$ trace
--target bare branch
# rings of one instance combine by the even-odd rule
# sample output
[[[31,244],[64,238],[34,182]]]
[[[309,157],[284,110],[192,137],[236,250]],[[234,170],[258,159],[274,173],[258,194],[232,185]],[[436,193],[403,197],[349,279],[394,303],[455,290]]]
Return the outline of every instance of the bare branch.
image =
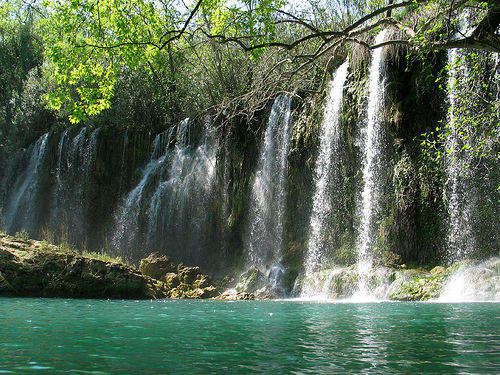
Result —
[[[184,33],[189,25],[191,21],[198,11],[202,4],[203,0],[198,0],[197,4],[196,5],[190,13],[190,14],[184,23],[182,29],[175,33],[175,35],[169,38],[161,44],[159,48],[160,50],[164,48],[164,47],[175,40],[179,39]],[[172,31],[168,31],[160,38],[159,42],[161,43],[164,38],[168,35],[172,33]]]

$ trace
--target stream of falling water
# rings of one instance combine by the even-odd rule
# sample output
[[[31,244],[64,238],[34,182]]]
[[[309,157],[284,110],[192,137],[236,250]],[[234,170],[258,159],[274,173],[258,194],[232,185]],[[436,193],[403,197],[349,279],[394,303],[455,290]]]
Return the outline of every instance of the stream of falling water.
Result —
[[[320,136],[319,154],[316,160],[314,172],[314,183],[315,187],[313,199],[313,205],[309,228],[309,237],[305,262],[305,279],[301,294],[304,296],[311,296],[317,294],[318,292],[311,281],[312,275],[318,268],[322,262],[323,233],[326,219],[337,197],[331,197],[326,194],[327,188],[331,182],[331,172],[335,174],[339,161],[338,155],[339,149],[339,120],[342,103],[344,86],[348,73],[349,62],[345,61],[336,71],[330,84],[330,89],[328,98],[324,113],[324,121]]]
[[[286,199],[286,179],[287,161],[291,131],[290,121],[292,98],[287,95],[279,95],[273,104],[269,118],[252,188],[249,218],[248,220],[249,226],[247,238],[249,268],[256,268],[265,275],[271,289],[276,293],[281,293],[281,279],[284,273],[283,268],[280,264],[282,253],[283,221]]]
[[[140,259],[153,249],[172,256],[178,261],[197,263],[203,258],[202,254],[207,251],[210,240],[213,218],[216,213],[212,211],[216,178],[216,160],[218,143],[209,119],[202,127],[198,146],[191,137],[192,127],[196,125],[190,119],[186,119],[177,126],[158,135],[153,142],[153,148],[149,162],[142,171],[139,182],[125,197],[115,216],[115,229],[111,243],[116,253],[132,260]],[[169,146],[175,142],[174,148]]]
[[[469,183],[467,166],[471,163],[470,152],[460,153],[461,143],[459,139],[460,125],[460,95],[458,81],[466,79],[468,73],[465,62],[460,60],[459,52],[455,49],[448,51],[448,63],[449,67],[448,82],[448,100],[449,104],[448,123],[449,133],[445,146],[447,151],[446,156],[446,192],[448,196],[448,223],[447,250],[449,261],[454,262],[464,260],[474,250],[474,237],[471,226],[473,202],[474,195],[470,193],[472,188]]]
[[[40,192],[39,186],[42,173],[42,165],[44,161],[49,137],[49,132],[40,137],[25,153],[30,153],[28,165],[24,173],[20,174],[15,183],[13,193],[9,199],[9,203],[6,208],[5,217],[5,221],[7,232],[13,234],[18,231],[22,230],[26,230],[33,236],[36,230],[37,221],[34,213],[37,196]]]
[[[354,299],[370,299],[369,280],[373,265],[373,254],[374,234],[373,227],[378,201],[380,184],[381,160],[383,153],[383,146],[381,137],[382,123],[380,114],[383,107],[385,89],[384,91],[383,48],[378,48],[373,53],[369,74],[367,121],[362,162],[363,182],[360,211],[361,217],[357,242],[357,250],[358,290],[355,294]],[[384,42],[386,30],[382,30],[375,38],[375,45]]]

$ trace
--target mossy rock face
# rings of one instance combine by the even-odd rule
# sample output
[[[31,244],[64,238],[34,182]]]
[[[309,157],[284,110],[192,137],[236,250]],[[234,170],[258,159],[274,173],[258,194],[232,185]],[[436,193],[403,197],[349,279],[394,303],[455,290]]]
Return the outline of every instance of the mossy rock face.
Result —
[[[445,280],[448,275],[444,271],[438,274],[423,274],[406,280],[405,277],[401,277],[395,281],[389,293],[389,298],[393,300],[408,301],[423,301],[438,298],[442,291],[443,285]]]
[[[213,282],[211,278],[207,275],[199,274],[196,279],[192,283],[194,287],[199,288],[206,288],[213,287]]]
[[[299,274],[297,270],[295,269],[287,269],[284,276],[284,285],[286,293],[289,294],[292,290],[295,284],[295,282]]]
[[[430,270],[431,275],[436,275],[444,273],[447,270],[442,266],[437,266]]]
[[[141,273],[145,275],[153,278],[159,280],[163,279],[167,273],[175,273],[177,269],[171,259],[163,254],[157,252],[153,252],[148,257],[141,260],[139,269]]]
[[[203,276],[202,273],[201,269],[198,267],[183,267],[179,269],[178,273],[180,281],[185,284],[192,284],[197,280],[199,276]]]

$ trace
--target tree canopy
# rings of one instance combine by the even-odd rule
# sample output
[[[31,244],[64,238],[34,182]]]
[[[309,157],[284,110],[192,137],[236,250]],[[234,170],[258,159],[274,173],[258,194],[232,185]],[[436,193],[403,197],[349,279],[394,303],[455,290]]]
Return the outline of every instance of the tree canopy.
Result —
[[[127,69],[146,68],[153,75],[157,74],[162,63],[169,61],[170,82],[175,80],[179,64],[174,61],[176,56],[186,63],[208,65],[200,55],[208,53],[218,79],[225,82],[224,59],[229,51],[240,60],[243,74],[254,75],[249,65],[260,67],[259,60],[272,59],[264,65],[269,76],[277,68],[280,73],[291,76],[300,72],[306,77],[310,65],[321,59],[329,58],[339,49],[347,44],[358,44],[367,48],[379,48],[371,43],[370,34],[383,27],[389,27],[396,31],[384,44],[404,44],[422,53],[431,50],[451,48],[468,48],[498,52],[500,44],[498,28],[500,21],[500,6],[496,2],[431,0],[381,1],[336,0],[332,2],[317,0],[303,2],[280,0],[201,0],[186,2],[175,0],[45,0],[24,5],[37,10],[48,62],[57,87],[47,97],[52,108],[60,109],[64,106],[72,122],[77,122],[90,115],[94,115],[110,107],[120,73]],[[270,58],[272,48],[281,50],[282,58]],[[459,25],[467,14],[468,30],[464,32]],[[212,99],[224,102],[219,96]]]
[[[349,46],[372,49],[386,45],[402,45],[418,57],[439,49],[464,48],[480,51],[500,52],[500,5],[493,1],[458,0],[454,1],[440,0],[337,0],[333,1],[317,0],[300,1],[292,0],[64,0],[0,0],[2,44],[30,30],[32,37],[25,39],[34,45],[39,61],[42,48],[44,54],[43,73],[51,82],[45,94],[48,105],[75,123],[101,113],[112,106],[127,108],[132,104],[146,106],[144,95],[137,96],[130,87],[131,80],[149,82],[155,87],[147,94],[147,101],[154,104],[157,116],[175,121],[175,113],[195,111],[194,107],[244,109],[246,103],[257,109],[270,96],[281,90],[315,90],[319,75],[327,72],[330,62],[353,51]],[[373,35],[382,28],[390,28],[390,37],[380,45],[373,45]],[[130,100],[116,99],[116,91],[129,89]],[[16,65],[22,81],[29,70],[28,64]],[[5,51],[13,50],[6,45]]]

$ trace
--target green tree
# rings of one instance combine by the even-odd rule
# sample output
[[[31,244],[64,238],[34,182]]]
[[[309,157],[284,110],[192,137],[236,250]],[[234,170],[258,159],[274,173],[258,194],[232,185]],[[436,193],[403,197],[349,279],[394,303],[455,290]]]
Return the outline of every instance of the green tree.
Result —
[[[22,97],[25,83],[30,72],[36,75],[35,69],[42,64],[42,47],[36,34],[33,10],[28,7],[24,7],[20,1],[1,1],[0,3],[0,48],[2,52],[0,56],[0,136],[3,143],[9,134],[17,130],[12,126],[16,112],[22,104]]]
[[[453,48],[471,48],[481,50],[498,51],[500,43],[498,31],[500,6],[496,2],[428,0],[410,0],[386,4],[382,1],[361,2],[354,0],[339,0],[335,2],[311,1],[301,6],[294,6],[284,0],[201,0],[185,3],[174,0],[151,1],[141,0],[62,0],[45,2],[48,16],[44,23],[46,55],[53,69],[50,73],[58,86],[48,97],[51,107],[57,109],[66,106],[71,122],[78,122],[90,115],[95,115],[111,106],[119,71],[125,66],[132,69],[147,65],[153,71],[165,52],[186,56],[193,63],[192,56],[199,56],[199,64],[209,59],[219,71],[225,63],[221,60],[222,46],[232,46],[228,55],[236,54],[234,47],[242,49],[249,60],[257,62],[267,56],[265,52],[272,48],[278,48],[283,57],[272,60],[265,70],[269,75],[277,69],[286,74],[288,80],[299,72],[306,81],[309,73],[314,74],[314,65],[320,60],[322,64],[346,44],[358,44],[369,49],[380,47],[371,45],[369,35],[382,27],[389,27],[395,30],[392,37],[381,45],[397,44],[408,45],[421,54],[431,50]],[[472,20],[470,36],[457,34],[457,23],[463,11],[470,11]],[[174,77],[180,70],[170,63],[170,75]],[[239,63],[245,59],[238,57]]]

